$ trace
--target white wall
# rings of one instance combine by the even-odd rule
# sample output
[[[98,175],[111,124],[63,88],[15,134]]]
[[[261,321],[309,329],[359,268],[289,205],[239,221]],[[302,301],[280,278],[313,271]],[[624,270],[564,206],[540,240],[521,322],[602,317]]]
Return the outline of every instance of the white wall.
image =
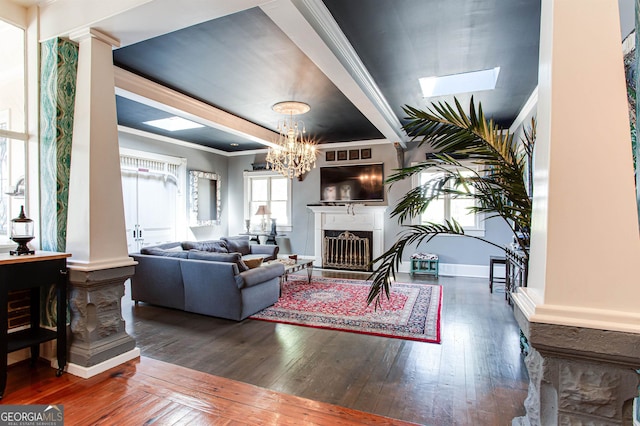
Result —
[[[293,253],[305,255],[313,255],[314,241],[313,226],[313,213],[307,208],[307,204],[318,203],[320,198],[320,167],[327,165],[340,165],[374,163],[384,163],[384,173],[387,178],[398,166],[396,151],[392,144],[366,146],[372,149],[372,158],[369,160],[325,162],[323,151],[318,158],[317,167],[307,174],[302,181],[292,180],[292,189],[293,231],[287,232]],[[420,247],[420,251],[428,251],[438,253],[442,263],[488,266],[488,256],[504,254],[500,250],[484,243],[463,237],[442,236],[436,238],[425,247]],[[256,155],[229,157],[229,201],[231,210],[240,212],[229,219],[229,231],[233,235],[244,231],[242,192],[243,188],[243,170],[252,170],[252,162],[262,163],[264,156]],[[492,219],[485,223],[487,238],[497,243],[508,244],[511,240],[511,234],[508,227],[498,219]],[[384,203],[369,203],[373,205],[389,205],[386,217],[399,200],[411,187],[411,181],[405,180],[387,188]],[[402,229],[398,224],[396,218],[389,218],[385,224],[385,251],[395,242]],[[424,161],[426,149],[422,147],[418,148],[416,143],[411,143],[405,154],[405,164],[415,161]],[[408,247],[404,257],[406,259],[416,250]]]
[[[504,255],[504,252],[486,243],[465,237],[453,236],[438,236],[427,244],[423,243],[417,251],[435,253],[439,255],[440,263],[448,264],[488,266],[490,255]],[[513,235],[508,227],[501,219],[493,218],[485,221],[485,239],[501,245],[506,245],[510,243]],[[425,161],[426,147],[419,147],[413,143],[405,154],[405,164],[409,165],[413,162],[420,162]],[[391,198],[394,204],[412,187],[409,179],[396,184],[397,188],[392,189]],[[407,260],[412,251],[408,251],[403,258]],[[387,246],[391,243],[385,241]]]
[[[635,0],[618,0],[619,6],[620,17],[621,27],[621,35],[623,40],[635,27]]]

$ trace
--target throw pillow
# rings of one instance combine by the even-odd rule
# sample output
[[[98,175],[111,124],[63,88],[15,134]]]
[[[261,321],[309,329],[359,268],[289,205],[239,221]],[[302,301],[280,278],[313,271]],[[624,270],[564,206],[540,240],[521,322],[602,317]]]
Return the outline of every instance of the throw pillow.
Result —
[[[242,259],[240,253],[219,253],[196,250],[190,250],[188,253],[188,259],[202,260],[235,263],[237,264],[239,272],[243,272],[249,269]]]
[[[249,239],[249,236],[239,236],[235,237],[222,237],[222,240],[226,242],[226,245],[229,252],[237,252],[243,255],[249,254],[251,251]]]
[[[262,258],[255,258],[251,259],[243,259],[243,261],[245,264],[249,269],[253,269],[258,267],[262,264],[263,260]]]
[[[173,252],[180,252],[184,251],[181,245],[177,245],[177,246],[170,248],[165,249],[166,251]]]

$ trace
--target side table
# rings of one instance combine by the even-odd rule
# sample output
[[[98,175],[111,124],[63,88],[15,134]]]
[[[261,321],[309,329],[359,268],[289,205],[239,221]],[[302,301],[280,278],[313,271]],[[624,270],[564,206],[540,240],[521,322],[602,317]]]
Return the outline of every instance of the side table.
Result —
[[[417,273],[422,274],[430,274],[435,276],[435,278],[438,278],[439,272],[439,259],[438,255],[430,253],[414,253],[410,258],[411,265],[410,270],[410,275],[412,276]]]
[[[67,356],[66,333],[66,313],[67,273],[66,258],[72,254],[51,252],[37,252],[33,255],[12,256],[8,254],[0,254],[0,395],[1,399],[4,395],[7,379],[7,353],[29,347],[31,351],[31,361],[34,365],[39,357],[39,344],[52,340],[57,340],[57,356],[58,368],[55,376],[60,376],[64,370]],[[30,289],[30,328],[8,334],[8,291]],[[47,287],[53,284],[56,286],[57,309],[57,324],[55,332],[40,326],[40,287]]]

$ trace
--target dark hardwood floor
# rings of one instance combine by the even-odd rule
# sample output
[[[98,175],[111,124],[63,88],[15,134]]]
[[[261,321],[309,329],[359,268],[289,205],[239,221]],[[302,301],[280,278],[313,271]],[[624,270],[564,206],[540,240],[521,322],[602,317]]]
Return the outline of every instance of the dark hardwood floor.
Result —
[[[251,320],[236,322],[142,304],[135,306],[127,293],[123,299],[123,312],[128,331],[135,339],[144,356],[272,390],[402,420],[429,425],[510,425],[512,418],[524,414],[523,403],[527,393],[528,378],[519,346],[519,331],[502,289],[490,294],[487,280],[450,277],[433,278],[420,276],[413,280],[406,274],[400,274],[398,281],[443,285],[443,301],[441,330],[442,344],[434,344]],[[327,271],[313,271],[318,275],[363,279],[366,275]]]

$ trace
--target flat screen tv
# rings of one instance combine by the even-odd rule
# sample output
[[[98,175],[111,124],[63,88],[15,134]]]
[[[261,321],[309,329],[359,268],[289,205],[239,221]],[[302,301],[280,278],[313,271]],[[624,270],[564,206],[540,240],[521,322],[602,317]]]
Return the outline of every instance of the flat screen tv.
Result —
[[[377,164],[351,165],[324,167],[320,168],[321,198],[321,202],[338,202],[371,201],[384,201],[384,186],[383,163]]]

